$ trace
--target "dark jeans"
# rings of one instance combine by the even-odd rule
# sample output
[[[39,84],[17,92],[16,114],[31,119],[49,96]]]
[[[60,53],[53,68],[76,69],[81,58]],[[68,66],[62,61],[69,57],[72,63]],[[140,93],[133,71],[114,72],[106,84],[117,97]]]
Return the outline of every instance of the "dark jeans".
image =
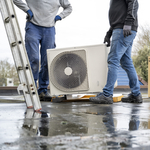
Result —
[[[36,85],[37,79],[39,82],[39,87],[38,91],[39,95],[41,92],[47,92],[47,87],[49,83],[48,71],[47,56],[47,49],[51,49],[55,48],[55,27],[43,27],[35,25],[30,22],[27,22],[26,25],[25,32],[26,30],[25,39],[25,44],[27,52],[32,70],[33,75]],[[39,70],[39,62],[41,62],[40,71]],[[38,56],[40,55],[41,57]]]

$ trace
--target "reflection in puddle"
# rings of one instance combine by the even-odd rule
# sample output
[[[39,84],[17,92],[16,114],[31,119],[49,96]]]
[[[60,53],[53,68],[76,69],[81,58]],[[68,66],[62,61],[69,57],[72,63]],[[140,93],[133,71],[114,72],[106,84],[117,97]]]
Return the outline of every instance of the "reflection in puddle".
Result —
[[[24,118],[18,117],[17,116],[13,117],[9,123],[13,122],[6,130],[3,124],[0,125],[0,131],[4,130],[6,132],[1,132],[1,135],[5,138],[10,136],[15,137],[20,137],[12,141],[3,142],[2,147],[4,149],[18,149],[24,150],[41,149],[46,150],[53,149],[60,150],[64,149],[73,150],[83,150],[87,149],[91,150],[103,149],[101,150],[112,149],[144,149],[149,150],[150,140],[150,114],[149,103],[140,105],[132,104],[125,104],[119,103],[112,105],[95,105],[90,103],[86,104],[73,103],[73,107],[70,103],[58,104],[53,104],[51,108],[49,107],[51,104],[50,103],[43,108],[47,111],[35,112],[31,109],[27,109],[25,115],[24,113]],[[1,122],[6,124],[10,120],[0,116]],[[16,132],[13,132],[13,136],[11,131],[9,134],[10,129],[13,129],[13,126],[17,126]]]
[[[32,109],[27,109],[26,114],[25,112],[25,117],[23,127],[21,128],[28,130],[30,134],[30,135],[34,136],[32,135],[43,136],[48,136],[49,125],[49,121],[48,118],[50,118],[50,114],[46,112],[40,111],[42,112],[34,112],[34,110]]]

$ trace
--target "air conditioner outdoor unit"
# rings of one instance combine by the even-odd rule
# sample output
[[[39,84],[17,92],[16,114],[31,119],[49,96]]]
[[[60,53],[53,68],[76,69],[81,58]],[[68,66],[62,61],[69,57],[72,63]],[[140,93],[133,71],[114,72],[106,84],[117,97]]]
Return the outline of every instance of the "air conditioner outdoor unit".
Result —
[[[50,93],[52,96],[57,95],[78,94],[88,94],[101,92],[106,83],[107,75],[107,58],[109,49],[103,44],[99,45],[85,46],[68,48],[54,49],[48,49],[47,51],[48,65],[49,76],[50,88]]]

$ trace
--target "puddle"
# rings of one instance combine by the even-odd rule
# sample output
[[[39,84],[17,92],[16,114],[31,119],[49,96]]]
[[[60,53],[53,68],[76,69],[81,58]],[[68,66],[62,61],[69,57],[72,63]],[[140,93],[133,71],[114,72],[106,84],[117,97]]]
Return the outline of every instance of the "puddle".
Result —
[[[29,150],[47,150],[51,149],[58,150],[88,150],[124,149],[139,149],[150,150],[150,103],[148,102],[141,104],[137,104],[115,103],[112,105],[99,105],[93,104],[89,102],[76,102],[57,104],[59,103],[48,103],[44,102],[42,105],[42,112],[39,113],[35,112],[31,109],[26,109],[25,103],[13,104],[6,104],[2,103],[0,106],[0,149]]]

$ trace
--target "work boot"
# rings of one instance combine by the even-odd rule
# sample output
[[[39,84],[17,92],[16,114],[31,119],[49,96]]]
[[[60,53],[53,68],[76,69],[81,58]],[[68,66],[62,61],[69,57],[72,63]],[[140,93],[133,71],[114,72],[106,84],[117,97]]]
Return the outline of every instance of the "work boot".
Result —
[[[140,94],[137,96],[132,95],[132,93],[130,93],[127,97],[123,97],[121,100],[122,102],[131,103],[142,103],[143,102],[142,95]]]
[[[41,92],[39,95],[40,101],[51,101],[52,98],[48,92],[44,93],[45,92]]]
[[[107,97],[102,94],[104,93],[101,93],[99,94],[95,97],[90,97],[89,100],[90,101],[94,103],[101,104],[113,104],[113,97],[111,96]]]

